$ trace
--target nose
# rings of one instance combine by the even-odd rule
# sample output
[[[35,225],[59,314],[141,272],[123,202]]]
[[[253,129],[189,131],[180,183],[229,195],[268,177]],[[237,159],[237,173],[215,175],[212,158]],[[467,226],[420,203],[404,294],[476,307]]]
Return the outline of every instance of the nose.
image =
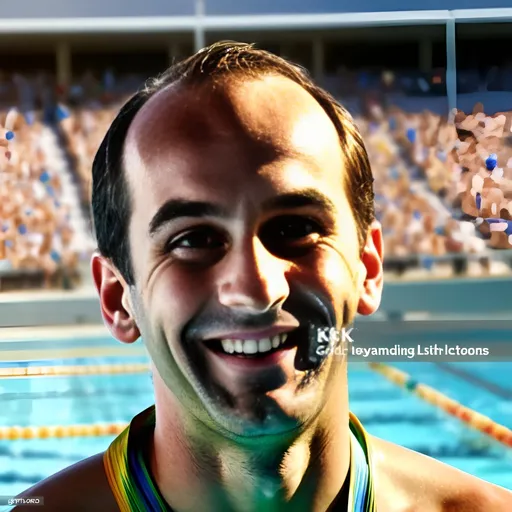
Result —
[[[261,313],[275,308],[283,303],[289,295],[289,286],[286,278],[287,262],[276,257],[269,252],[256,237],[239,247],[233,247],[225,259],[222,267],[218,287],[218,298],[220,303],[226,307],[248,313]]]

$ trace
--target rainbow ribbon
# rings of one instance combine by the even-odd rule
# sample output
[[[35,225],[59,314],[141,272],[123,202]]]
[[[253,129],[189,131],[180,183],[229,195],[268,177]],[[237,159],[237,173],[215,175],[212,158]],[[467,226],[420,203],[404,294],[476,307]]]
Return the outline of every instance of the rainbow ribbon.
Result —
[[[108,480],[121,512],[172,512],[160,493],[150,474],[145,462],[147,442],[150,437],[155,426],[155,409],[153,405],[135,417],[128,428],[115,439],[105,453],[104,464]],[[350,417],[351,447],[350,487],[347,512],[376,512],[375,498],[371,466],[371,455],[368,436],[358,419],[351,412]]]

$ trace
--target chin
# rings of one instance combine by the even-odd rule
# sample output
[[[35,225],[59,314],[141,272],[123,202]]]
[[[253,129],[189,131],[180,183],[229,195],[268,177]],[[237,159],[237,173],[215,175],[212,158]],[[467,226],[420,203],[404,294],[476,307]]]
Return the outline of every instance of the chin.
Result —
[[[210,391],[203,401],[203,405],[214,424],[228,437],[245,438],[249,443],[252,438],[268,437],[297,436],[317,419],[325,404],[327,399],[325,391],[326,387],[327,375],[322,373],[312,376],[302,376],[296,380],[288,380],[280,386],[270,390],[260,386],[243,390],[245,391],[229,389],[219,385],[210,387]],[[271,387],[272,379],[267,382],[267,388]],[[217,389],[212,396],[211,389]]]

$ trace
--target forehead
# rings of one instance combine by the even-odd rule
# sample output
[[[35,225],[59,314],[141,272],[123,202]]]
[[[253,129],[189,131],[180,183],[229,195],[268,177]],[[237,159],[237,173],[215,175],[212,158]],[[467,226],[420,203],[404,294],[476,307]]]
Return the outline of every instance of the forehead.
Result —
[[[341,189],[343,182],[343,156],[335,126],[315,99],[299,85],[284,77],[270,76],[261,79],[211,84],[193,88],[175,84],[152,97],[136,116],[129,131],[125,147],[124,164],[134,201],[142,194],[146,207],[167,200],[171,195],[186,196],[218,193],[220,198],[227,185],[232,193],[246,189],[255,179],[276,186],[293,180],[298,187],[304,181],[306,186],[324,183],[327,189],[337,183]]]

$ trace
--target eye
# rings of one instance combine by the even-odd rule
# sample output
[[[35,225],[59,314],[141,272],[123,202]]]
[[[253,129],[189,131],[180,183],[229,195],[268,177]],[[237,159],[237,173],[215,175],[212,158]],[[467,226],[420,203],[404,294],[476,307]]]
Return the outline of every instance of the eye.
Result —
[[[297,257],[306,253],[314,247],[317,243],[319,238],[325,234],[325,230],[319,223],[312,219],[307,217],[295,215],[288,215],[274,218],[266,223],[262,228],[260,232],[260,238],[266,247],[272,252],[277,255],[285,257]]]
[[[217,230],[211,227],[203,226],[188,231],[172,238],[165,246],[165,252],[172,255],[176,259],[193,262],[208,262],[219,257],[224,253],[227,246],[227,241],[225,236]]]

